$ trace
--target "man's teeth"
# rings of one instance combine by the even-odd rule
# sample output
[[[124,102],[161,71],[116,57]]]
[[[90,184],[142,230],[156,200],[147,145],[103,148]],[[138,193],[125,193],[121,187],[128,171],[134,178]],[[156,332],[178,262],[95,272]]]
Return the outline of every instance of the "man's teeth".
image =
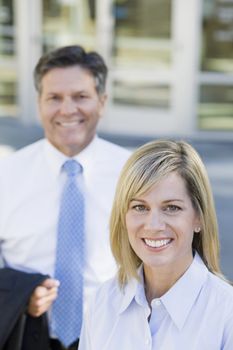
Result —
[[[144,239],[145,243],[149,246],[154,248],[158,248],[164,246],[165,246],[172,241],[171,240],[171,239],[156,240]]]
[[[64,127],[73,127],[81,123],[83,121],[79,120],[76,120],[78,121],[68,122],[60,122],[60,124]]]

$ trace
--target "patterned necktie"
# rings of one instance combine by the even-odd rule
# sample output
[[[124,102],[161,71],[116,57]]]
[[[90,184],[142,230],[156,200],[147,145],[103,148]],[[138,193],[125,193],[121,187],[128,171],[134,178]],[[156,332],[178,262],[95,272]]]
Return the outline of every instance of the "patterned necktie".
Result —
[[[76,340],[80,334],[82,319],[83,295],[83,276],[84,254],[84,202],[83,195],[79,189],[77,183],[77,176],[82,172],[82,168],[80,164],[74,160],[68,160],[63,165],[63,169],[67,175],[67,180],[62,195],[58,226],[57,247],[55,273],[55,277],[60,283],[57,300],[54,302],[52,312],[52,330],[59,339],[66,347]]]

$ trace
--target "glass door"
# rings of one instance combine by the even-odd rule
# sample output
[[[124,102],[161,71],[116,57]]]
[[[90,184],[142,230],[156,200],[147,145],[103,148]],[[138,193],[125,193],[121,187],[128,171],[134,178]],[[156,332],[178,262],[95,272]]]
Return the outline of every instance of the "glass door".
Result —
[[[78,44],[82,45],[87,49],[93,49],[95,46],[95,25],[96,11],[95,0],[43,0],[43,50],[46,51],[55,47],[73,44]]]
[[[152,136],[159,134],[184,134],[191,133],[196,130],[197,116],[196,110],[197,100],[197,84],[199,45],[200,36],[199,29],[201,0],[115,0],[114,5],[114,30],[112,44],[112,98],[114,106],[113,112],[108,117],[108,127],[118,133],[127,133]]]
[[[127,105],[131,104],[139,106],[150,107],[157,107],[165,109],[169,108],[170,102],[170,84],[168,74],[171,68],[172,53],[171,48],[171,0],[146,0],[142,1],[138,0],[116,0],[114,6],[115,27],[113,45],[113,60],[114,70],[113,93],[113,99],[115,102]]]

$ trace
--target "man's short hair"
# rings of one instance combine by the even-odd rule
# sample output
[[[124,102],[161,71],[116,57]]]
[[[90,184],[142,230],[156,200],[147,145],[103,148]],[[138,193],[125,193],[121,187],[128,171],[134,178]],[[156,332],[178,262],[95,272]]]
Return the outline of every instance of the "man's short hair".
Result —
[[[56,49],[43,55],[39,60],[34,70],[34,82],[36,90],[41,94],[41,82],[43,77],[51,70],[57,68],[62,68],[71,67],[77,65],[90,72],[95,80],[95,84],[96,90],[99,95],[103,94],[105,91],[106,82],[108,70],[103,58],[98,53],[94,51],[88,52],[85,51],[84,48],[78,45],[71,46],[67,46]]]

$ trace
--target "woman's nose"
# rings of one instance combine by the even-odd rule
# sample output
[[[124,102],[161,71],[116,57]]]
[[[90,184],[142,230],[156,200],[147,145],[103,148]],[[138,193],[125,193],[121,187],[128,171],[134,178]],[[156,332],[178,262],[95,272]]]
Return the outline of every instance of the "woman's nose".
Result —
[[[158,230],[160,231],[165,229],[166,225],[163,215],[163,214],[157,211],[158,210],[154,211],[151,210],[148,216],[146,221],[145,228],[149,230]]]

